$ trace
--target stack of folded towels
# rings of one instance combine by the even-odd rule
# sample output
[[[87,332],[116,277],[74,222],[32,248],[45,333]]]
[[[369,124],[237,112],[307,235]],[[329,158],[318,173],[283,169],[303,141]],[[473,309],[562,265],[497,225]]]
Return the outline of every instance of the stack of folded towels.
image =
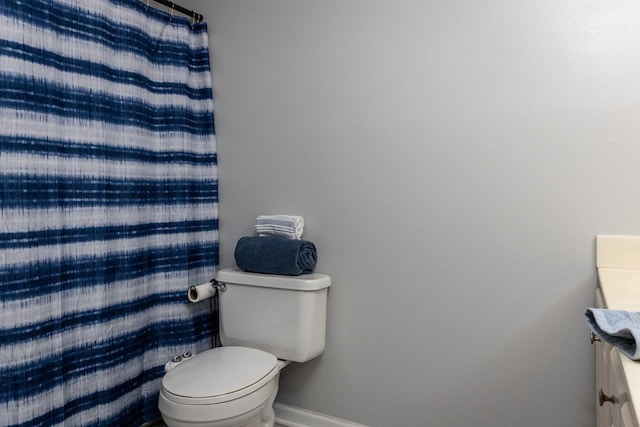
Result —
[[[304,230],[304,220],[302,216],[278,215],[260,215],[256,220],[255,229],[259,236],[278,236],[293,239],[300,239]]]
[[[255,229],[259,236],[243,237],[237,243],[234,254],[237,266],[242,270],[259,273],[289,275],[298,275],[312,273],[317,261],[317,254],[315,246],[312,242],[301,240],[304,226],[304,222],[302,216],[278,215],[261,215],[256,220]]]

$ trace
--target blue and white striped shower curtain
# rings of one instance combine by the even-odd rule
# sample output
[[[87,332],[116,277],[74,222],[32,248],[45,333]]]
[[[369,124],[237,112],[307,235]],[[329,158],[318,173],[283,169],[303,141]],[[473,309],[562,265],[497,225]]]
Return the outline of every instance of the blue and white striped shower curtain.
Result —
[[[137,0],[0,0],[0,426],[136,426],[159,417],[157,398],[164,365],[172,355],[187,351],[198,352],[211,347],[212,319],[210,303],[188,304],[186,296],[187,286],[209,280],[216,270],[218,257],[217,174],[207,27],[149,7]]]

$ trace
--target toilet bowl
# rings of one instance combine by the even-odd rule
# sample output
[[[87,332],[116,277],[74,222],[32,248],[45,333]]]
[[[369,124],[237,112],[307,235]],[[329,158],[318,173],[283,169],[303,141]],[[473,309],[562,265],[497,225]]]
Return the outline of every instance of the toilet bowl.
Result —
[[[275,420],[273,405],[278,390],[280,370],[291,361],[303,363],[318,356],[324,351],[326,326],[326,307],[328,288],[331,284],[330,276],[314,274],[296,276],[283,276],[244,272],[237,269],[224,269],[217,272],[216,282],[226,286],[218,286],[220,306],[220,340],[223,346],[205,351],[192,357],[170,370],[163,378],[158,405],[165,423],[170,427],[272,427]]]
[[[168,372],[163,379],[159,402],[159,408],[168,427],[254,427],[272,427],[274,422],[273,403],[278,390],[279,372],[287,363],[264,351],[245,347],[219,347],[199,354]]]

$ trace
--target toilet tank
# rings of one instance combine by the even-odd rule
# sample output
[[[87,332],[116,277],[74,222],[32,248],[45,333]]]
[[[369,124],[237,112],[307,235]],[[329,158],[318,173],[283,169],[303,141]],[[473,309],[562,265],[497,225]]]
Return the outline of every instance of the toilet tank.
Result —
[[[217,281],[226,284],[226,291],[219,292],[220,310],[220,338],[223,345],[244,346],[264,350],[281,359],[297,362],[305,362],[323,353],[325,342],[327,294],[331,281],[329,276],[321,274],[311,274],[296,276],[287,276],[244,272],[237,268],[219,270],[216,276]]]

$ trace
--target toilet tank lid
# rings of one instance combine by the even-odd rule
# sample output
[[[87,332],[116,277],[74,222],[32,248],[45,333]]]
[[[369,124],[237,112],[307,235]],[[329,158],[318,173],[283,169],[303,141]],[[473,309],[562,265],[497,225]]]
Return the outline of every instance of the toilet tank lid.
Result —
[[[331,284],[330,276],[316,273],[296,276],[277,275],[246,272],[236,268],[220,269],[216,275],[216,280],[228,284],[235,284],[260,287],[287,289],[299,291],[317,291],[329,287]]]

